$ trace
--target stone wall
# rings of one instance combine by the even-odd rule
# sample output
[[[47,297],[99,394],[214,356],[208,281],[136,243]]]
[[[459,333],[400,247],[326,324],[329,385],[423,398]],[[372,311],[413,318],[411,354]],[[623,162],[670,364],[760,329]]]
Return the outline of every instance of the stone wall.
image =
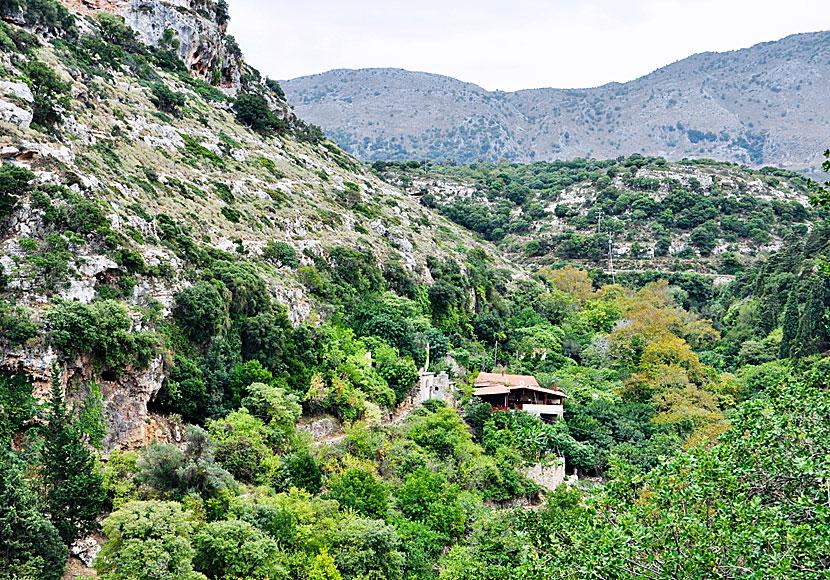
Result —
[[[543,463],[537,463],[526,469],[524,475],[537,484],[547,489],[552,491],[565,482],[565,469],[564,458],[556,458],[553,463],[549,464]]]

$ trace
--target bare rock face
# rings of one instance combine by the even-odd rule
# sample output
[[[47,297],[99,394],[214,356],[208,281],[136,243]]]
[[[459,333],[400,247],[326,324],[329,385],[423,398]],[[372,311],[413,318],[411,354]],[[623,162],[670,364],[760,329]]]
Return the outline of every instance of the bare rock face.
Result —
[[[31,112],[11,102],[0,100],[0,121],[14,125],[18,129],[24,130],[28,129],[32,120],[33,116]]]
[[[90,394],[88,389],[75,387],[95,382],[99,386],[106,433],[102,442],[102,450],[106,456],[114,449],[139,449],[157,437],[155,424],[147,407],[156,398],[165,381],[163,356],[159,355],[144,369],[126,368],[120,374],[108,373],[97,374],[92,360],[87,356],[80,356],[74,360],[66,362],[63,383],[66,397],[77,406]],[[0,368],[8,372],[24,372],[33,383],[33,395],[40,400],[48,400],[52,375],[52,364],[59,361],[57,354],[50,348],[44,348],[38,345],[11,351],[0,351]]]
[[[76,541],[71,547],[71,554],[80,559],[87,568],[93,568],[94,561],[101,549],[101,545],[97,542],[95,538],[92,537]]]
[[[150,361],[148,368],[143,370],[129,369],[116,376],[102,376],[99,381],[107,431],[102,443],[105,454],[114,449],[139,449],[153,439],[148,434],[148,404],[155,399],[162,387],[165,379],[164,370],[164,360],[161,355]],[[85,366],[81,372],[87,372],[91,367]]]
[[[343,432],[342,428],[333,418],[325,417],[304,425],[300,425],[298,429],[307,431],[310,433],[314,441],[320,441],[339,434]]]
[[[193,76],[234,93],[241,87],[242,57],[233,43],[228,43],[225,35],[228,20],[216,0],[59,0],[68,8],[86,15],[102,11],[122,16],[129,27],[136,31],[141,41],[151,46],[163,46],[171,49],[185,62]]]

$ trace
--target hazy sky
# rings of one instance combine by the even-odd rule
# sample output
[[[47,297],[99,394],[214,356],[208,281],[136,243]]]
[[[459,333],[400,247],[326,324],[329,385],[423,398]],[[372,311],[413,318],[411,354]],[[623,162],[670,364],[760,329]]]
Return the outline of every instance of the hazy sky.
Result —
[[[270,78],[285,79],[341,68],[392,67],[443,74],[493,89],[509,90],[544,87],[571,88],[596,86],[607,82],[631,80],[696,52],[733,50],[796,33],[830,29],[830,13],[825,0],[415,0],[406,3],[371,0],[309,0],[289,3],[264,0],[230,0],[231,19],[230,33],[235,35],[250,63]]]

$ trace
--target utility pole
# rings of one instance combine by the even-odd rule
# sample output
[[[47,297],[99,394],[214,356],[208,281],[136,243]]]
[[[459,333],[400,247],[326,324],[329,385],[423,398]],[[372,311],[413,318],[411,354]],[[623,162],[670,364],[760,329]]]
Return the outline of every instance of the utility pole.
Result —
[[[615,276],[613,266],[612,242],[613,238],[612,237],[612,233],[609,229],[609,247],[608,251],[609,263],[609,270],[612,276],[612,283],[616,284],[615,280]]]
[[[494,350],[494,362],[491,371],[494,371],[495,369],[497,358],[498,347],[498,343],[496,340]]]

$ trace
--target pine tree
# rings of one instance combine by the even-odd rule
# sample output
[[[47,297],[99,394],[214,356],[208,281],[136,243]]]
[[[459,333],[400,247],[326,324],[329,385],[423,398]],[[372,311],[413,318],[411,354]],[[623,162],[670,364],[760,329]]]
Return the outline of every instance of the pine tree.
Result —
[[[59,580],[62,575],[68,552],[56,529],[39,511],[37,499],[24,479],[16,457],[10,450],[3,448],[0,452],[0,579],[15,579],[34,578],[46,580]]]
[[[795,342],[798,333],[799,323],[799,310],[797,294],[797,290],[793,289],[790,293],[785,308],[782,326],[783,334],[779,349],[779,358],[788,358],[792,355],[796,355]]]
[[[827,312],[830,301],[830,287],[827,276],[819,272],[812,276],[809,282],[808,298],[800,319],[797,337],[795,343],[791,345],[791,353],[795,350],[796,354],[801,357],[809,356],[823,351],[827,344],[828,330]]]
[[[43,485],[46,510],[64,542],[68,545],[78,539],[86,536],[95,529],[96,519],[103,507],[106,496],[102,486],[103,476],[96,468],[94,454],[83,444],[84,435],[68,411],[63,395],[59,368],[56,363],[52,369],[52,391],[47,415],[48,425],[45,431],[45,440],[41,458],[41,478]]]

